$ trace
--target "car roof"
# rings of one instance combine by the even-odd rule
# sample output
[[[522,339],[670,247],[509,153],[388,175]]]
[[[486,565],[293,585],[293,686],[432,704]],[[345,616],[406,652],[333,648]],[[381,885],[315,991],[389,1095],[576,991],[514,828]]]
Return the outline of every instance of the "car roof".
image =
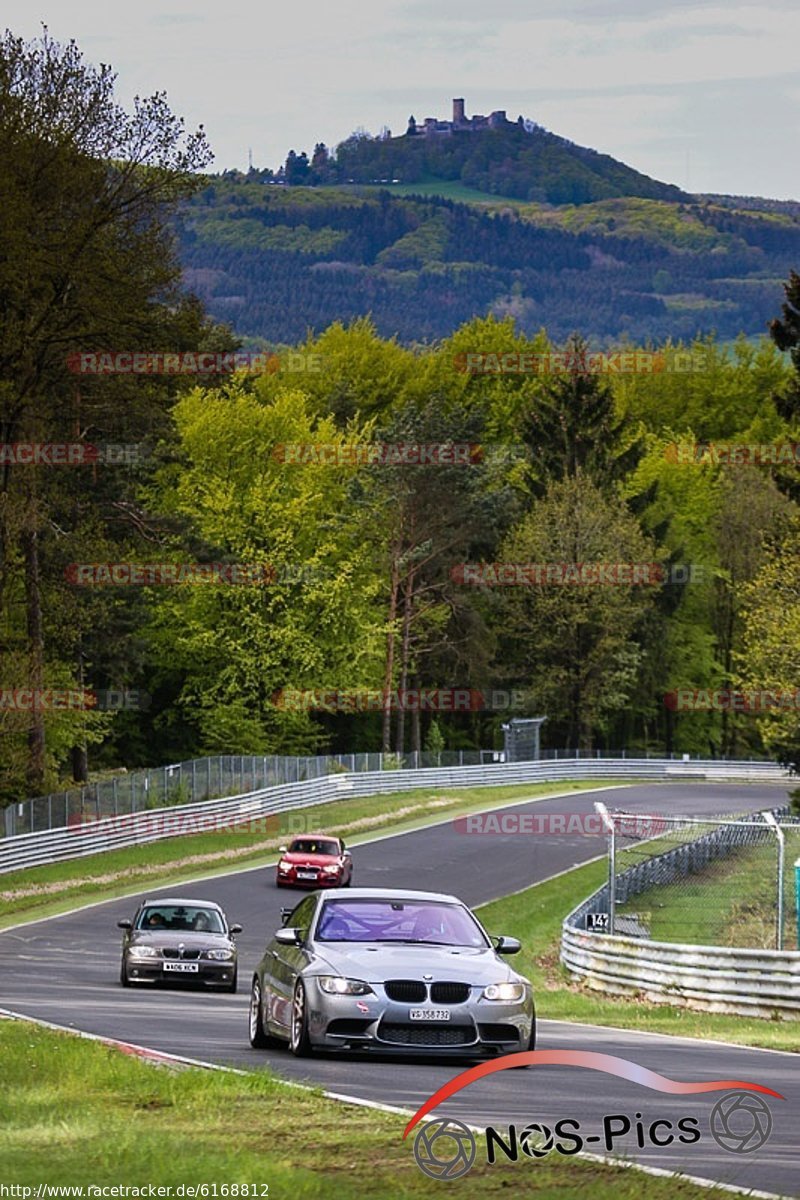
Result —
[[[293,842],[299,840],[328,840],[340,842],[343,839],[338,835],[320,832],[314,833],[298,833],[292,836],[289,840]]]
[[[419,901],[443,901],[464,904],[459,898],[449,894],[414,890],[364,887],[352,887],[348,888],[327,888],[319,894],[346,899],[377,899]]]
[[[150,905],[163,905],[201,907],[215,909],[221,912],[223,911],[220,905],[213,901],[202,899],[194,899],[182,897],[167,897],[163,898],[149,898],[145,900],[140,904],[140,908]]]

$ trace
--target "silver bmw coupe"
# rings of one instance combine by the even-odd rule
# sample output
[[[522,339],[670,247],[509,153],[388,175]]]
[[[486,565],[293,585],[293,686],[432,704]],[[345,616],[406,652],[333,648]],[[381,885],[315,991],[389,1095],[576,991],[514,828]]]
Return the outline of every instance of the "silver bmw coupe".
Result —
[[[295,908],[282,910],[284,923],[268,943],[252,980],[249,1026],[251,1045],[258,1049],[285,1042],[296,1056],[305,1056],[317,1050],[360,1051],[479,1058],[535,1048],[535,1014],[531,982],[511,969],[503,957],[518,952],[521,944],[512,937],[490,937],[469,908],[454,896],[419,891],[355,888],[320,891],[307,896]]]

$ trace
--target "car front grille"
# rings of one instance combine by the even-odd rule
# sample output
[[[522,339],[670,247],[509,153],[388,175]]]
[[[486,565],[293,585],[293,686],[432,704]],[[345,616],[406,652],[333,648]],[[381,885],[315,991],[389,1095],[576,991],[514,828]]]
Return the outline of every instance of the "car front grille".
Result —
[[[169,959],[179,959],[191,961],[199,959],[201,954],[200,949],[190,949],[184,948],[182,951],[175,947],[164,947],[162,950],[163,957]]]
[[[415,1022],[412,1026],[382,1022],[378,1031],[378,1038],[391,1044],[411,1046],[442,1047],[467,1045],[475,1043],[475,1031],[472,1025],[444,1025],[436,1023]]]
[[[455,982],[436,982],[431,985],[430,996],[432,1002],[442,1004],[458,1004],[466,1002],[470,995],[470,987],[467,983]]]
[[[385,990],[389,999],[401,1003],[421,1003],[427,1000],[427,986],[422,982],[410,980],[390,980],[385,983]]]

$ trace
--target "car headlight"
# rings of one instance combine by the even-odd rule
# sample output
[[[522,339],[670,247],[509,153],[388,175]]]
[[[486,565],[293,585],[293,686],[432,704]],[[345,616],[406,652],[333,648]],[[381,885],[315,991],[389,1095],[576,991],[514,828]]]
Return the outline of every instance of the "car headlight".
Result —
[[[339,873],[340,867],[337,865],[327,865],[323,867],[323,872],[333,874]]]
[[[155,948],[149,945],[132,945],[128,950],[128,954],[133,957],[144,958],[153,958],[159,956],[159,951]]]
[[[490,1001],[509,1002],[517,1002],[523,1000],[525,995],[525,984],[514,982],[504,982],[487,986],[482,993],[482,998]]]
[[[281,861],[278,865],[279,870],[287,872],[291,870],[291,864]]]
[[[231,960],[234,956],[234,951],[230,949],[212,949],[204,952],[204,956],[206,959],[218,961],[226,961]]]
[[[346,995],[363,995],[372,994],[372,988],[366,982],[337,976],[319,976],[318,981],[319,985],[323,991],[329,994]]]

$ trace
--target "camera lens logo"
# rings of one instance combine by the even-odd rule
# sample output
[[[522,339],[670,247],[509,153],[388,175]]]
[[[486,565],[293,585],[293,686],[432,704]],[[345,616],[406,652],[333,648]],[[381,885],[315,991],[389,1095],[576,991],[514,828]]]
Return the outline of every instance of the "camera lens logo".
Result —
[[[446,1180],[458,1179],[472,1168],[476,1154],[476,1141],[470,1130],[458,1121],[443,1118],[426,1123],[419,1131],[414,1143],[414,1155],[421,1170],[432,1178]]]
[[[520,1136],[520,1144],[525,1154],[534,1158],[542,1158],[547,1156],[553,1148],[554,1144],[553,1133],[548,1126],[536,1123],[530,1123],[522,1132]]]
[[[721,1099],[713,1108],[709,1119],[710,1131],[717,1144],[727,1151],[735,1153],[752,1153],[766,1143],[772,1131],[772,1116],[769,1107],[758,1095],[746,1092],[732,1092]]]

